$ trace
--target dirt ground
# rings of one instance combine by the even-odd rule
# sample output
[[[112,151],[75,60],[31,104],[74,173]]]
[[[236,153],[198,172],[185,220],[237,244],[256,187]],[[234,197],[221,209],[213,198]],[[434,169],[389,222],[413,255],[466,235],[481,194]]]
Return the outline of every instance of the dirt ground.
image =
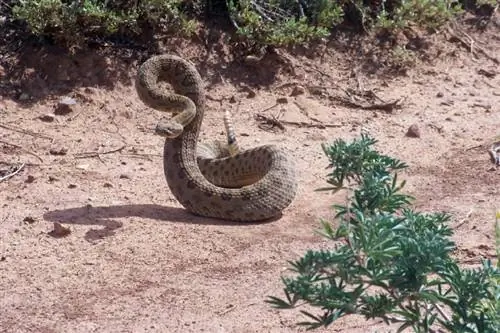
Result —
[[[375,66],[377,55],[366,52],[362,62],[353,51],[332,48],[313,57],[308,52],[284,53],[279,57],[269,57],[256,64],[233,59],[223,48],[206,49],[184,40],[164,49],[186,57],[198,67],[207,85],[208,105],[200,140],[224,139],[222,116],[225,109],[231,110],[241,147],[272,143],[283,147],[295,158],[300,188],[295,200],[279,220],[267,223],[239,224],[193,216],[185,211],[170,194],[163,175],[162,154],[163,139],[153,134],[153,128],[163,114],[145,107],[136,96],[132,80],[138,64],[146,58],[132,53],[118,59],[92,52],[71,56],[53,49],[28,47],[19,58],[3,58],[0,109],[0,177],[23,165],[21,172],[0,182],[0,332],[294,332],[303,330],[294,324],[304,319],[297,311],[276,311],[263,302],[267,295],[283,296],[280,278],[288,266],[286,261],[297,259],[308,249],[332,246],[314,233],[321,218],[332,219],[331,204],[344,202],[345,195],[313,191],[325,185],[328,163],[320,144],[340,138],[350,140],[365,132],[378,139],[377,150],[407,162],[410,168],[401,175],[407,180],[406,192],[416,197],[415,208],[424,211],[446,211],[453,215],[457,256],[463,265],[477,265],[481,258],[494,258],[494,234],[495,209],[500,209],[499,175],[486,151],[500,131],[500,66],[493,58],[500,54],[499,28],[492,25],[485,33],[469,32],[476,42],[472,54],[461,42],[442,35],[428,37],[433,46],[423,53],[428,56],[401,75],[388,75],[380,64]],[[356,317],[347,317],[332,325],[327,331],[352,333],[389,331],[385,326]],[[347,104],[345,90],[367,96],[357,107]],[[54,221],[71,230],[65,237],[53,237]],[[285,130],[266,124],[255,115],[279,119]],[[410,125],[418,126],[420,138],[405,136]],[[73,98],[76,104],[60,107],[63,98]],[[359,107],[387,103],[386,110]],[[370,91],[382,100],[370,99]]]

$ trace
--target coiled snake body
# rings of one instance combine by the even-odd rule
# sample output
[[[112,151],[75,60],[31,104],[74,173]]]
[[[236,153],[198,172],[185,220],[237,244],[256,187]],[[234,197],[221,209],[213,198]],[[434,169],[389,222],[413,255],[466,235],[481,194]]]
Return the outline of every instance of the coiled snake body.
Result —
[[[232,150],[230,144],[226,146],[214,143],[197,146],[197,141],[205,109],[205,96],[201,77],[195,67],[187,61],[174,55],[160,55],[148,59],[139,68],[136,83],[136,90],[141,100],[147,105],[159,111],[173,112],[174,117],[169,120],[163,120],[156,127],[155,133],[166,137],[164,148],[164,172],[169,188],[177,200],[188,210],[196,215],[236,221],[261,221],[278,216],[294,199],[297,189],[295,170],[292,162],[282,150],[273,145],[266,145],[242,151]],[[172,86],[175,94],[160,88],[157,82],[162,79],[168,81]],[[228,133],[230,141],[235,139]]]

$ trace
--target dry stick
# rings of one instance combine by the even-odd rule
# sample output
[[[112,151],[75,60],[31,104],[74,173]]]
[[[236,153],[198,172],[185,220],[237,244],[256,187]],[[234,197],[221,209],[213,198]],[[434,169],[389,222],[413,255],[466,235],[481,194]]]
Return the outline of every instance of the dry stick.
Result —
[[[4,128],[8,130],[14,131],[32,136],[47,139],[53,141],[53,138],[47,136],[34,132],[26,130],[21,128],[8,126],[4,124],[0,124],[0,127]]]
[[[337,124],[327,124],[321,123],[317,124],[302,122],[282,121],[280,121],[282,124],[296,126],[300,127],[313,128],[323,129],[328,128],[333,128],[340,127],[343,125]]]
[[[43,159],[39,156],[33,152],[30,151],[21,146],[14,144],[1,140],[0,139],[0,143],[2,143],[16,148],[20,149],[25,152],[37,158],[43,163],[44,163]]]
[[[454,229],[458,229],[459,228],[468,221],[468,219],[471,215],[473,211],[473,209],[470,209],[470,210],[462,220],[455,226],[454,225]]]
[[[149,154],[143,153],[145,154],[139,153],[132,153],[128,154],[124,154],[121,156],[127,156],[133,158],[138,158],[145,159],[149,161],[152,161],[151,157],[164,157],[160,154]]]
[[[261,114],[256,114],[254,118],[262,123],[258,126],[263,129],[261,125],[265,124],[270,125],[272,129],[272,127],[277,127],[282,130],[284,131],[286,130],[283,124],[277,119],[274,116],[270,117],[265,116]]]
[[[448,315],[447,315],[439,305],[440,304],[436,304],[432,305],[434,306],[441,315],[441,316],[445,318],[445,320],[449,322],[451,320]]]
[[[377,103],[369,105],[363,105],[346,98],[338,97],[338,99],[348,107],[359,108],[366,110],[382,110],[387,112],[391,112],[396,108],[400,106],[400,101],[401,103],[402,99],[398,99],[394,101],[390,102],[382,103]]]
[[[352,94],[348,90],[343,88],[339,86],[335,86],[330,87],[326,86],[312,86],[307,88],[321,88],[325,89],[332,88],[341,90],[349,98],[338,96],[335,97],[347,106],[355,108],[360,108],[366,110],[381,110],[391,112],[396,108],[400,106],[400,102],[402,102],[403,98],[390,102],[386,102],[379,97],[372,91],[367,91],[374,97],[382,103],[377,103],[366,105],[361,104],[355,101]]]
[[[482,144],[474,146],[464,149],[466,150],[464,151],[476,150],[474,149],[484,148]]]
[[[468,35],[468,34],[461,30],[456,27],[454,27],[456,30],[460,32],[468,38],[471,39],[469,43],[466,41],[456,33],[448,26],[447,28],[447,32],[454,38],[461,43],[464,47],[469,49],[470,53],[474,54],[474,50],[473,46],[475,42],[473,38]],[[482,48],[476,45],[475,48],[477,50],[481,53],[487,58],[492,61],[496,64],[500,64],[500,61],[496,58],[492,56]]]
[[[23,163],[24,164],[20,164],[22,165],[18,167],[15,171],[0,178],[0,182],[8,179],[12,177],[18,173],[24,168],[25,164]]]
[[[102,155],[114,153],[122,151],[126,146],[127,145],[123,145],[122,147],[113,150],[102,152],[87,152],[76,154],[75,153],[75,157],[76,159],[89,158],[98,157],[99,159],[101,154]]]
[[[269,117],[260,114],[255,115],[256,120],[263,122],[269,125],[278,127],[282,130],[286,130],[285,125],[290,125],[300,127],[313,128],[317,128],[322,129],[336,127],[340,127],[343,125],[335,124],[324,124],[322,123],[316,124],[304,122],[298,122],[279,120],[275,116]]]

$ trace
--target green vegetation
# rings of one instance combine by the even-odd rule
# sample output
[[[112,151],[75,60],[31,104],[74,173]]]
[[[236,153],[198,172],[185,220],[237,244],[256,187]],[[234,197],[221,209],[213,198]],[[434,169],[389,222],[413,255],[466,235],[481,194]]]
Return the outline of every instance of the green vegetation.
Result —
[[[289,0],[213,0],[206,1],[158,0],[144,0],[140,1],[122,0],[1,0],[13,9],[7,14],[18,20],[25,22],[29,31],[35,35],[47,37],[68,45],[79,44],[91,38],[117,36],[133,38],[143,34],[145,27],[159,33],[175,33],[182,36],[191,36],[196,30],[198,21],[208,18],[224,16],[231,20],[240,38],[257,45],[268,45],[279,46],[294,45],[329,36],[333,30],[348,26],[360,31],[379,30],[394,32],[409,27],[436,28],[464,11],[463,4],[470,6],[471,1],[433,0],[380,0],[376,1],[356,0],[305,0],[301,1]],[[472,6],[487,5],[492,7],[496,5],[496,0],[477,0]],[[218,13],[210,11],[214,3],[218,3]],[[199,14],[204,10],[209,14],[202,18]]]
[[[186,37],[195,32],[196,21],[188,19],[181,9],[182,0],[160,0],[126,1],[78,0],[65,1],[59,0],[19,0],[13,8],[12,12],[15,18],[26,22],[31,32],[36,35],[50,37],[64,44],[71,45],[83,42],[90,37],[104,37],[114,35],[132,36],[141,34],[143,27],[148,25],[156,28],[166,27],[166,31],[172,32],[176,31]]]
[[[289,309],[301,306],[308,306],[300,312],[309,320],[298,323],[310,329],[329,325],[339,318],[351,314],[361,314],[367,319],[379,318],[388,324],[399,325],[398,333],[405,329],[411,329],[415,332],[439,332],[439,328],[454,332],[500,332],[500,267],[498,261],[496,267],[488,260],[483,261],[481,269],[460,269],[457,262],[450,254],[456,247],[450,238],[452,231],[447,224],[450,216],[444,213],[423,213],[412,210],[409,205],[413,198],[400,192],[405,182],[398,183],[396,172],[407,167],[403,162],[380,154],[371,148],[377,141],[365,135],[349,144],[339,139],[323,148],[331,163],[332,170],[327,180],[331,187],[322,190],[347,190],[350,197],[346,205],[335,205],[339,225],[335,230],[330,223],[323,221],[320,234],[333,242],[333,249],[318,251],[310,250],[300,259],[290,263],[295,276],[283,278],[285,299],[272,296],[266,301],[278,309]],[[496,237],[497,241],[497,253],[500,259],[500,227],[498,223],[500,213],[497,213]],[[323,312],[317,316],[310,311],[317,307]],[[353,187],[345,185],[352,182]]]

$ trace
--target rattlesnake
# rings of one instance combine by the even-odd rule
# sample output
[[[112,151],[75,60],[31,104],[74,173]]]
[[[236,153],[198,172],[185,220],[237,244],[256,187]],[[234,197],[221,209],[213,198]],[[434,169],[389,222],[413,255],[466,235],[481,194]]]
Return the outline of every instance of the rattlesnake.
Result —
[[[201,76],[193,65],[182,58],[172,55],[158,55],[147,60],[139,67],[136,83],[136,89],[140,99],[147,105],[159,111],[173,112],[174,117],[169,120],[161,120],[154,133],[166,137],[164,148],[164,173],[171,192],[184,207],[195,215],[237,221],[259,221],[279,216],[284,208],[290,205],[296,194],[297,185],[294,165],[285,152],[274,145],[265,145],[242,151],[237,147],[232,150],[231,142],[227,145],[206,144],[200,147],[196,145],[205,110],[205,95]],[[175,93],[162,90],[158,84],[158,80],[165,80],[171,84]]]

